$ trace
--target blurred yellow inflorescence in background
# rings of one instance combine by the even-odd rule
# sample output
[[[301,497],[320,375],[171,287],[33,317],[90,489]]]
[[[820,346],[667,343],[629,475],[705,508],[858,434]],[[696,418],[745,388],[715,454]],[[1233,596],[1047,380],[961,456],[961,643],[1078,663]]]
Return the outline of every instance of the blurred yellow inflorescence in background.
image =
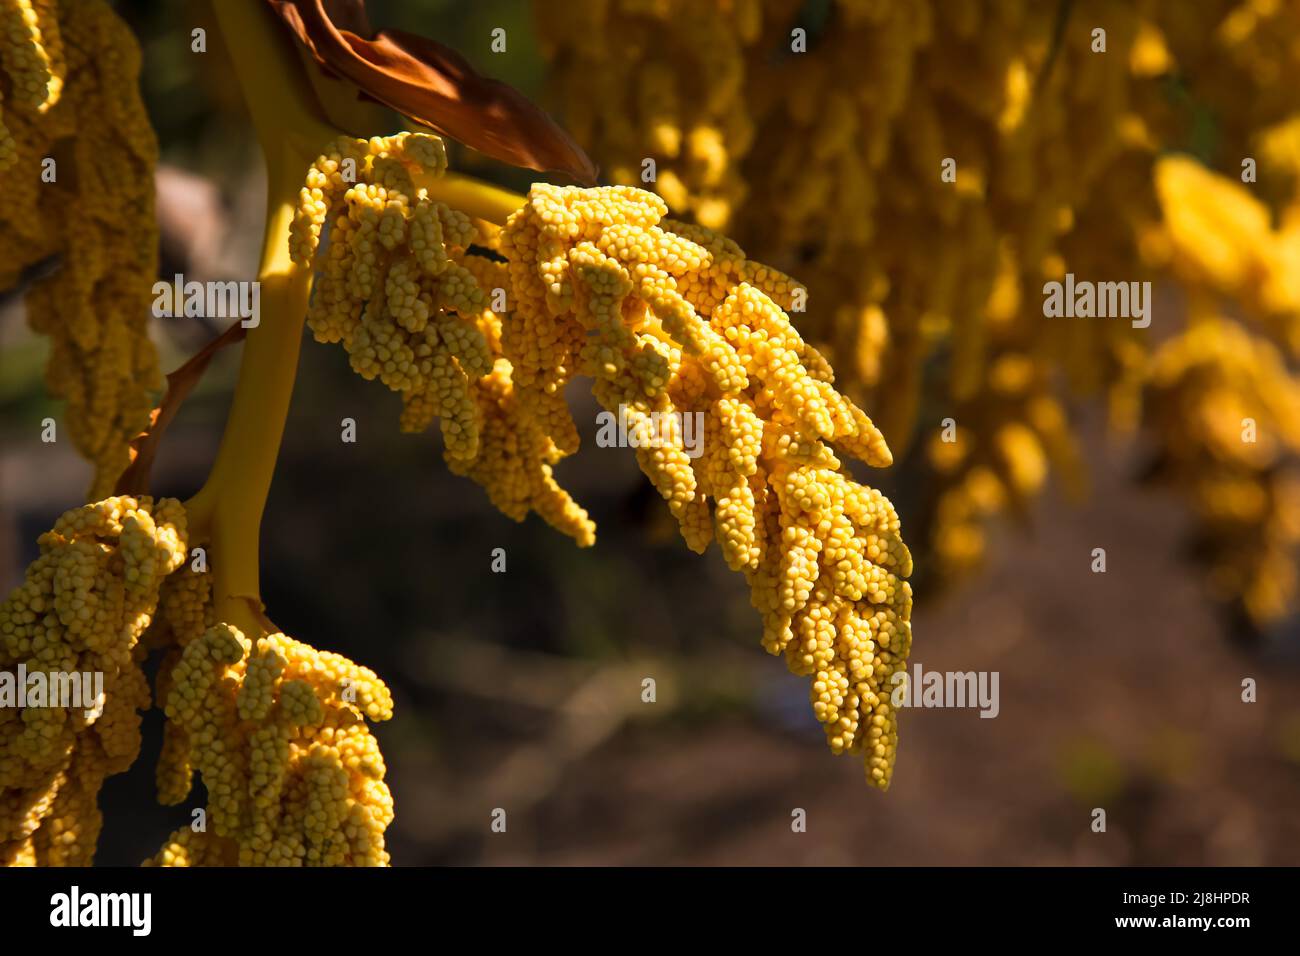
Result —
[[[127,442],[144,428],[162,381],[157,354],[148,334],[152,285],[157,277],[158,249],[154,177],[158,146],[139,93],[140,49],[129,29],[103,0],[3,0],[0,4],[0,61],[14,91],[0,122],[0,171],[6,179],[6,201],[0,211],[0,288],[13,288],[29,269],[37,269],[25,291],[29,325],[52,343],[45,376],[50,395],[67,401],[60,422],[78,451],[96,467],[88,499],[105,498],[127,463]]]
[[[1277,0],[1208,0],[1202,3],[915,0],[575,0],[564,5],[537,3],[537,22],[551,63],[561,116],[616,183],[642,184],[647,160],[654,160],[653,187],[675,213],[728,232],[759,258],[802,276],[809,289],[808,310],[795,318],[804,336],[827,352],[845,387],[872,411],[898,452],[916,438],[929,485],[930,548],[948,575],[979,563],[989,515],[1026,508],[1054,470],[1076,490],[1086,479],[1066,410],[1074,397],[1104,396],[1112,425],[1123,434],[1145,423],[1161,453],[1160,474],[1189,501],[1203,528],[1213,590],[1263,625],[1294,606],[1296,528],[1292,473],[1300,415],[1292,366],[1300,351],[1299,109],[1300,7]],[[1145,330],[1115,319],[1044,317],[1041,288],[1069,273],[1084,281],[1156,281],[1156,321]],[[1205,402],[1211,381],[1217,417],[1255,418],[1259,442],[1223,445],[1200,415],[1172,411]],[[1194,150],[1215,170],[1169,151]]]

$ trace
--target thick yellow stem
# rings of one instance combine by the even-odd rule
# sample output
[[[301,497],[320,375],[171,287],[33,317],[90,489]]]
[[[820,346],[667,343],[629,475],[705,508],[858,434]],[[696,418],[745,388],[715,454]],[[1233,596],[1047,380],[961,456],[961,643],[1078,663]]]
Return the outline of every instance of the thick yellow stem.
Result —
[[[258,546],[260,524],[275,465],[294,384],[309,289],[310,274],[289,262],[286,234],[295,209],[289,203],[272,201],[259,277],[262,320],[247,336],[238,382],[221,446],[206,485],[189,504],[196,524],[203,524],[211,543],[215,599],[219,606],[229,598],[243,598],[260,608]]]
[[[313,160],[323,146],[338,135],[321,114],[309,81],[303,71],[293,37],[264,0],[215,0],[213,9],[240,82],[241,88],[260,142],[267,151],[268,165],[273,162],[275,152],[286,147]]]
[[[214,597],[220,617],[256,634],[260,628],[259,545],[260,525],[275,466],[293,389],[310,286],[310,271],[291,263],[287,238],[304,169],[336,133],[316,117],[309,87],[269,8],[258,0],[225,0],[213,6],[233,59],[266,160],[268,180],[267,216],[258,279],[260,286],[259,322],[246,336],[237,387],[215,464],[203,488],[188,503],[192,539],[210,542]]]
[[[414,180],[417,186],[424,188],[431,199],[439,201],[472,217],[502,226],[507,218],[525,202],[524,197],[496,186],[459,174],[449,172],[439,176],[416,174]]]

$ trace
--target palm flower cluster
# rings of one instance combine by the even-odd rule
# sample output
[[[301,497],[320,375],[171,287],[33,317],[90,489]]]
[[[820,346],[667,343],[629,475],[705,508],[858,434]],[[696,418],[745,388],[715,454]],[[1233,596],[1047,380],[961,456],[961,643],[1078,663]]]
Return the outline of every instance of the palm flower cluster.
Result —
[[[402,431],[422,432],[439,419],[445,459],[452,470],[482,483],[501,512],[521,521],[531,509],[584,545],[594,542],[594,525],[552,477],[562,450],[532,424],[536,411],[522,408],[514,394],[510,364],[501,359],[502,319],[488,308],[490,295],[504,294],[507,281],[503,263],[468,250],[475,243],[484,251],[493,243],[491,228],[431,198],[418,182],[441,176],[447,167],[442,139],[429,134],[403,134],[367,141],[342,138],[312,165],[299,198],[291,238],[293,261],[317,267],[307,321],[317,341],[344,345],[354,370],[368,379],[376,378],[403,396]]]
[[[11,288],[27,276],[26,303],[30,327],[51,340],[46,376],[50,395],[66,400],[64,423],[75,448],[96,467],[88,498],[105,498],[128,461],[127,444],[145,425],[161,380],[156,351],[147,334],[151,286],[157,274],[157,230],[154,207],[157,144],[139,95],[140,50],[133,36],[104,0],[2,0],[0,8],[0,55],[9,84],[8,105],[0,132],[0,165],[8,185],[6,202],[0,213],[0,288]]]
[[[373,673],[336,654],[321,652],[278,632],[252,641],[231,625],[217,624],[193,634],[168,656],[161,678],[160,701],[167,715],[164,749],[157,771],[161,802],[179,804],[189,795],[194,771],[201,772],[208,792],[207,825],[202,831],[186,825],[173,833],[149,864],[167,866],[222,865],[263,866],[382,866],[388,863],[383,834],[393,816],[392,799],[384,782],[385,764],[365,721],[391,718],[393,703],[386,687]],[[178,623],[193,628],[194,616],[182,615]]]
[[[342,137],[309,170],[294,223],[291,251],[295,262],[310,263],[320,247],[320,235],[328,228],[329,242],[315,286],[307,321],[317,341],[341,343],[348,352],[352,368],[367,379],[377,378],[403,397],[402,430],[422,432],[439,416],[448,458],[473,459],[478,443],[469,383],[490,371],[492,359],[479,319],[487,303],[473,275],[459,262],[477,231],[468,216],[428,197],[412,176],[440,176],[447,164],[442,140],[433,135],[406,133],[363,141]]]
[[[715,538],[730,568],[744,572],[764,624],[763,645],[771,654],[783,653],[792,672],[812,678],[811,703],[834,751],[863,754],[869,782],[884,789],[890,782],[897,741],[896,716],[889,703],[890,677],[905,664],[910,644],[911,558],[900,537],[898,517],[884,496],[845,477],[833,448],[881,468],[892,461],[883,437],[865,414],[834,388],[832,367],[794,329],[785,310],[804,290],[785,275],[747,260],[739,246],[703,227],[668,221],[662,198],[628,186],[587,189],[534,185],[526,204],[506,222],[500,245],[509,262],[513,307],[501,342],[518,386],[561,447],[576,431],[565,409],[553,399],[575,373],[592,377],[597,400],[635,435],[638,463],[671,510],[689,547],[702,553]],[[703,423],[699,457],[690,455],[682,435],[687,415]]]
[[[872,411],[899,451],[921,434],[929,544],[944,572],[971,567],[983,552],[985,519],[1002,511],[1027,511],[1052,466],[1074,487],[1085,480],[1063,412],[1072,398],[1102,395],[1119,430],[1164,419],[1143,413],[1142,401],[1166,390],[1154,352],[1172,324],[1162,313],[1159,335],[1121,321],[1044,319],[1040,288],[1068,273],[1091,280],[1179,280],[1240,237],[1221,218],[1203,218],[1194,245],[1161,236],[1186,229],[1157,172],[1170,148],[1196,151],[1225,186],[1239,180],[1247,156],[1259,166],[1248,187],[1265,222],[1291,217],[1296,86],[1300,61],[1288,40],[1300,25],[1295,5],[1245,0],[1176,4],[1150,2],[953,4],[944,2],[680,0],[578,0],[566,5],[538,4],[538,22],[569,125],[618,182],[639,184],[653,159],[653,187],[676,213],[727,231],[758,256],[805,278],[810,296],[799,329],[834,361],[846,389]],[[1294,311],[1278,283],[1265,310],[1248,282],[1232,289],[1200,282],[1207,294],[1237,298],[1240,309],[1219,317],[1295,361],[1298,341],[1279,316]],[[1235,568],[1219,592],[1263,625],[1292,603],[1249,598],[1255,560],[1207,528],[1207,560]],[[1034,393],[1009,406],[1006,392],[992,386],[1009,364],[1036,364]],[[946,416],[962,427],[962,449],[929,441]],[[1265,511],[1250,519],[1251,535],[1281,541]],[[1259,475],[1252,495],[1272,498],[1269,476]],[[1217,188],[1186,208],[1204,208],[1221,197]],[[1294,549],[1278,548],[1275,560],[1294,567]],[[1171,483],[1185,492],[1196,480],[1190,473]],[[1288,243],[1284,228],[1265,247]]]
[[[702,553],[716,539],[730,568],[744,572],[764,622],[764,647],[813,680],[812,702],[835,751],[863,753],[871,783],[888,786],[896,744],[896,720],[888,702],[887,681],[905,661],[910,641],[910,556],[901,540],[897,515],[883,496],[846,478],[833,447],[879,468],[892,462],[885,440],[866,415],[834,388],[832,367],[793,329],[786,311],[806,291],[787,276],[747,260],[740,246],[705,228],[668,220],[663,199],[633,187],[578,188],[537,185],[500,232],[454,220],[415,186],[400,158],[412,139],[341,144],[313,165],[299,202],[292,248],[297,261],[320,260],[308,319],[319,339],[344,342],[358,371],[404,393],[407,424],[414,404],[442,418],[445,456],[452,469],[481,483],[500,510],[519,521],[531,510],[584,546],[594,542],[594,524],[553,479],[552,465],[578,448],[578,435],[563,390],[577,374],[593,378],[595,398],[630,434],[640,467],[666,502],[690,548]],[[419,147],[435,161],[412,164],[435,176],[441,172],[441,151],[430,144]],[[685,432],[699,420],[699,454],[690,453]],[[359,180],[349,187],[339,172],[350,155]],[[438,385],[437,356],[447,362],[451,386]],[[467,248],[494,246],[505,263]],[[506,304],[499,314],[486,306],[494,293]]]
[[[39,540],[41,555],[27,570],[25,581],[0,606],[0,670],[32,686],[59,687],[64,676],[103,675],[94,700],[27,697],[0,707],[0,859],[7,865],[90,865],[102,821],[96,800],[105,777],[127,770],[140,754],[140,713],[152,704],[142,665],[150,651],[163,651],[156,698],[166,717],[157,778],[160,803],[174,805],[187,800],[197,772],[209,793],[204,826],[179,828],[151,862],[156,865],[387,865],[384,834],[393,814],[382,757],[365,721],[392,717],[392,696],[373,672],[277,632],[247,639],[237,628],[215,621],[210,575],[188,565],[186,509],[175,499],[118,496],[68,511]]]
[[[139,754],[140,712],[150,706],[150,692],[141,667],[147,648],[141,639],[156,610],[162,583],[186,558],[186,514],[177,500],[116,497],[68,511],[39,539],[40,555],[27,569],[25,580],[0,605],[0,672],[24,676],[24,684],[58,686],[60,678],[102,674],[99,700],[28,699],[26,707],[0,706],[0,859],[7,865],[89,865],[102,822],[96,799],[105,777],[125,771]]]

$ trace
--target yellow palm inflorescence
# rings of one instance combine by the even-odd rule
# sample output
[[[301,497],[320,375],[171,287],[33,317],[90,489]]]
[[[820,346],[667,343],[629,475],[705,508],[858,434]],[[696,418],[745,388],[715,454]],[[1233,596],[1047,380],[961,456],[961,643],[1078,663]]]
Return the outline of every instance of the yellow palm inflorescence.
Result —
[[[354,370],[367,379],[377,378],[403,398],[402,429],[421,432],[440,416],[448,458],[473,459],[479,439],[469,382],[491,371],[492,357],[478,318],[487,303],[472,274],[458,261],[478,232],[468,216],[432,199],[413,182],[412,173],[440,175],[446,163],[442,140],[432,135],[404,134],[367,141],[342,138],[312,166],[301,195],[290,248],[296,263],[311,263],[327,228],[329,240],[314,287],[307,323],[318,341],[343,343]]]
[[[140,50],[132,34],[103,0],[3,0],[0,5],[0,55],[13,92],[0,137],[0,167],[5,169],[8,197],[0,216],[0,287],[11,288],[31,266],[53,258],[51,274],[34,280],[26,296],[29,325],[52,341],[46,376],[51,395],[66,400],[65,423],[74,446],[96,467],[88,498],[104,498],[128,463],[127,444],[145,425],[161,380],[155,348],[148,338],[150,291],[157,272],[157,228],[154,212],[156,141],[139,95]]]
[[[334,653],[319,651],[278,632],[249,641],[236,629],[213,621],[211,575],[187,564],[187,516],[179,501],[121,496],[69,511],[39,541],[40,555],[0,608],[0,859],[6,865],[90,865],[101,824],[97,797],[105,777],[127,770],[140,752],[140,712],[150,707],[151,693],[141,667],[150,651],[163,650],[156,698],[166,717],[157,777],[160,803],[180,804],[188,797],[197,771],[208,791],[205,827],[182,827],[152,861],[161,865],[388,865],[383,835],[394,814],[382,757],[366,722],[391,718],[392,696],[374,673]],[[77,691],[69,698],[53,696],[58,688]]]
[[[1155,478],[1174,486],[1190,503],[1199,519],[1202,539],[1210,554],[1208,585],[1219,598],[1237,598],[1254,619],[1271,620],[1285,615],[1299,591],[1293,554],[1300,543],[1300,472],[1288,458],[1300,449],[1300,383],[1288,373],[1281,354],[1271,343],[1212,312],[1196,315],[1193,328],[1162,346],[1154,358],[1147,412],[1162,438]]]
[[[0,5],[0,64],[8,81],[12,103],[27,112],[43,114],[58,103],[66,74],[66,66],[55,8],[57,0],[5,0]],[[17,144],[0,111],[0,173],[9,170],[17,160]]]
[[[389,861],[383,834],[393,818],[393,801],[384,780],[385,763],[365,720],[383,721],[392,716],[392,696],[374,673],[336,654],[319,651],[278,632],[252,641],[231,625],[215,624],[195,635],[192,625],[184,625],[190,637],[164,664],[159,697],[168,718],[163,752],[158,769],[161,802],[179,804],[189,795],[194,771],[201,774],[209,797],[204,828],[180,827],[148,863],[163,866],[224,865],[261,866],[385,866]]]
[[[763,646],[772,654],[783,653],[792,671],[812,678],[812,704],[834,751],[863,754],[869,783],[887,788],[896,752],[897,720],[889,701],[890,679],[905,663],[910,644],[911,558],[899,535],[898,517],[884,496],[845,477],[835,449],[881,468],[892,460],[882,435],[860,409],[834,388],[832,367],[794,329],[785,310],[804,290],[787,276],[746,259],[738,245],[702,227],[668,221],[662,198],[628,186],[585,189],[536,185],[503,230],[499,247],[509,260],[511,311],[501,344],[517,385],[559,447],[567,447],[576,431],[559,396],[575,373],[593,377],[595,397],[628,436],[641,468],[677,518],[687,546],[701,553],[716,539],[730,568],[744,572],[764,624]]]
[[[301,191],[290,240],[293,261],[317,268],[307,321],[317,341],[343,344],[354,369],[365,378],[379,380],[402,395],[401,429],[421,433],[439,418],[448,468],[483,485],[497,509],[521,522],[531,509],[584,546],[594,542],[594,524],[553,478],[552,468],[565,453],[536,425],[537,410],[523,407],[516,399],[511,366],[501,356],[502,319],[489,309],[493,295],[509,281],[501,262],[469,251],[471,243],[488,249],[496,239],[467,215],[431,198],[416,179],[441,176],[447,166],[442,140],[433,135],[404,133],[365,141],[341,138],[313,164]]]
[[[872,409],[896,446],[907,450],[924,407],[959,419],[967,449],[998,467],[952,467],[950,448],[927,481],[938,518],[930,534],[941,569],[953,573],[979,561],[986,517],[1028,503],[1042,482],[1025,480],[1043,458],[1078,468],[1077,458],[1064,454],[1056,422],[1012,421],[1013,407],[986,387],[1003,357],[1067,358],[1076,384],[1090,385],[1130,356],[1127,330],[1042,330],[1033,314],[1042,282],[1059,277],[1067,260],[1089,270],[1090,245],[1071,251],[1072,212],[1093,200],[1109,202],[1130,183],[1124,158],[1147,149],[1148,134],[1136,117],[1155,87],[1116,80],[1107,63],[1123,63],[1142,30],[1139,15],[1116,4],[1105,5],[1112,59],[1094,58],[1085,42],[1053,45],[1058,5],[1017,2],[989,6],[837,0],[822,11],[800,3],[579,1],[560,14],[540,6],[538,22],[557,72],[567,118],[619,182],[639,182],[645,159],[655,160],[654,187],[674,211],[726,229],[762,259],[797,271],[808,283],[808,311],[795,317],[802,333],[830,356],[847,391]],[[1141,220],[1152,204],[1119,203],[1124,219]],[[1058,398],[1020,402],[1021,416],[1057,405]],[[584,84],[580,79],[598,69],[610,82]],[[714,89],[715,72],[728,80]]]
[[[26,674],[28,699],[0,706],[0,857],[6,865],[90,865],[101,822],[96,798],[105,777],[128,769],[140,748],[140,712],[150,705],[150,692],[140,666],[147,649],[141,640],[155,613],[163,580],[185,560],[186,515],[174,499],[116,497],[66,512],[39,541],[40,555],[28,568],[24,582],[0,605],[0,671],[7,677]],[[91,675],[98,700],[33,698],[33,675],[53,689],[61,677]]]
[[[748,260],[739,246],[707,228],[668,220],[663,199],[632,187],[564,188],[538,184],[501,230],[459,218],[414,182],[443,172],[445,161],[436,137],[402,134],[368,142],[341,140],[312,166],[300,198],[290,245],[296,262],[317,267],[308,321],[319,340],[342,343],[362,376],[380,379],[404,396],[403,427],[423,428],[440,415],[448,466],[484,486],[496,508],[517,521],[532,511],[583,546],[594,543],[595,525],[554,479],[553,466],[578,448],[579,436],[563,392],[575,375],[593,378],[595,396],[636,448],[639,464],[678,521],[687,544],[701,553],[716,539],[729,566],[745,573],[764,623],[764,645],[813,681],[813,704],[835,750],[864,754],[871,783],[888,786],[896,745],[896,721],[887,692],[910,647],[911,559],[899,535],[898,517],[884,496],[847,479],[834,449],[880,467],[892,461],[883,437],[860,408],[834,388],[832,367],[793,328],[786,313],[807,291],[782,273]]]

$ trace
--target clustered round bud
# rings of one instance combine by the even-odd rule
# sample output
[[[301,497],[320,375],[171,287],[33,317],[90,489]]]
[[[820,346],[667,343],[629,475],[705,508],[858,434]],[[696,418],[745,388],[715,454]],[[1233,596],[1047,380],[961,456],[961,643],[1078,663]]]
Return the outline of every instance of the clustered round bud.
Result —
[[[28,567],[24,581],[0,605],[0,862],[10,865],[90,865],[101,823],[96,797],[105,778],[129,768],[140,748],[140,711],[150,706],[150,692],[140,666],[147,649],[140,639],[154,617],[163,580],[180,566],[186,555],[186,517],[180,503],[172,499],[116,497],[68,511],[39,540],[40,556]]]

